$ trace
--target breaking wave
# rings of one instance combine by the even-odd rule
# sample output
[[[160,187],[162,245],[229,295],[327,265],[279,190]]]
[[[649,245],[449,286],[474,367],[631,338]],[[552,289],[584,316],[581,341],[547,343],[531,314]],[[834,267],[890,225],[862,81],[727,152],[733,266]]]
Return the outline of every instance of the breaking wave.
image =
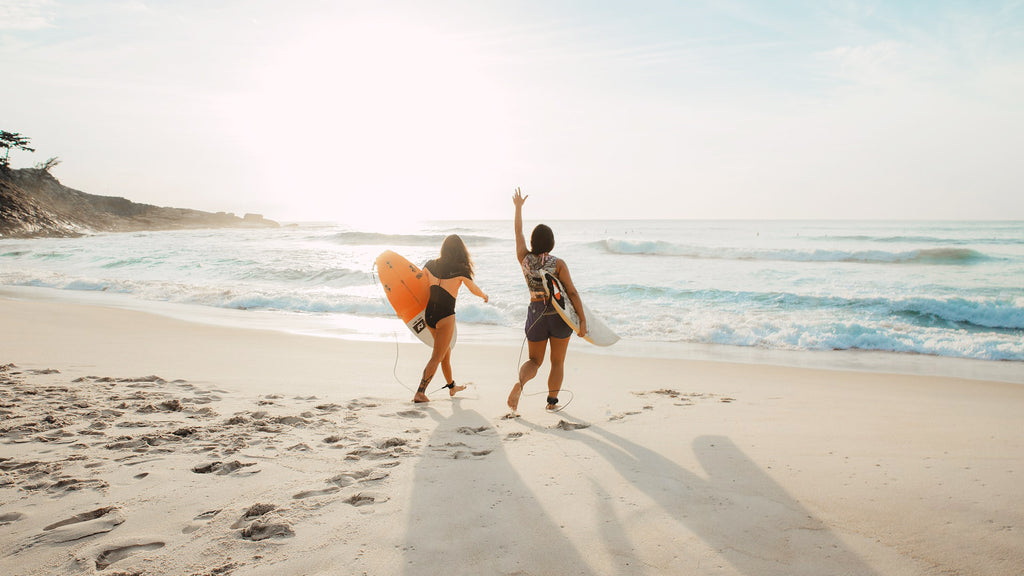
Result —
[[[589,244],[610,254],[637,256],[663,256],[699,259],[748,260],[811,262],[887,263],[896,264],[966,265],[990,260],[989,256],[972,249],[947,247],[939,248],[928,248],[898,252],[875,250],[844,251],[840,250],[748,249],[696,247],[661,241],[642,241],[609,239]]]

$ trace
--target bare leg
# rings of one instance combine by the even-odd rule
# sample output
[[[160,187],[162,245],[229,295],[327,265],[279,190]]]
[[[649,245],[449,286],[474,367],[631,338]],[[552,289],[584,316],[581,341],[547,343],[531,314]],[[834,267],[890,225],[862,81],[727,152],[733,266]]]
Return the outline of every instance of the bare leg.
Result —
[[[466,389],[466,386],[462,385],[453,385],[454,381],[452,376],[451,359],[451,349],[449,348],[441,363],[441,368],[449,387],[449,396],[454,397],[456,393]]]
[[[562,384],[564,373],[564,363],[570,338],[555,338],[550,338],[551,346],[551,365],[548,382],[548,397],[557,399]],[[556,405],[549,402],[546,409],[550,410],[555,409]]]
[[[528,342],[529,358],[520,368],[519,375],[519,380],[513,387],[508,397],[507,404],[511,410],[515,411],[517,409],[519,400],[525,383],[535,377],[544,359],[546,351],[547,340],[536,342]]]
[[[451,363],[451,350],[449,347],[448,351],[442,359],[441,364],[440,364],[446,383],[451,383],[453,380],[453,375]]]
[[[450,352],[450,345],[455,326],[455,316],[453,315],[438,321],[436,329],[431,329],[434,340],[434,345],[431,357],[424,369],[419,388],[414,397],[414,402],[429,402],[429,398],[426,393],[426,388],[442,361]]]

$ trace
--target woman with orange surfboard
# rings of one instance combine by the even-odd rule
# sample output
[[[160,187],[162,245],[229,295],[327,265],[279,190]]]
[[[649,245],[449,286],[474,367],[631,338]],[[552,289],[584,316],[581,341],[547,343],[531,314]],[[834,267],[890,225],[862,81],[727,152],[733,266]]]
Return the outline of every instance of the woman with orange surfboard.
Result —
[[[528,197],[523,195],[518,187],[513,198],[515,213],[516,253],[523,270],[531,295],[526,324],[526,334],[528,341],[529,359],[520,367],[519,377],[508,397],[507,405],[515,413],[525,383],[535,376],[543,361],[549,342],[551,346],[551,363],[548,382],[547,410],[556,410],[564,372],[564,361],[573,330],[552,308],[543,285],[543,273],[547,272],[555,276],[563,286],[566,294],[579,315],[579,327],[578,334],[582,337],[587,334],[587,320],[581,300],[570,276],[568,268],[564,261],[549,254],[554,246],[554,234],[548,226],[540,224],[535,227],[531,235],[530,248],[526,245],[522,223],[522,207]]]
[[[488,302],[488,295],[477,286],[473,279],[473,264],[465,245],[459,235],[448,235],[442,245],[439,258],[427,262],[423,268],[429,284],[429,296],[424,315],[424,319],[433,337],[433,352],[425,367],[418,389],[414,397],[414,402],[428,402],[429,398],[426,393],[426,389],[440,364],[447,383],[450,396],[454,396],[458,391],[465,390],[465,386],[457,386],[452,378],[451,357],[451,342],[455,329],[455,310],[456,298],[460,288],[464,285],[475,295]]]

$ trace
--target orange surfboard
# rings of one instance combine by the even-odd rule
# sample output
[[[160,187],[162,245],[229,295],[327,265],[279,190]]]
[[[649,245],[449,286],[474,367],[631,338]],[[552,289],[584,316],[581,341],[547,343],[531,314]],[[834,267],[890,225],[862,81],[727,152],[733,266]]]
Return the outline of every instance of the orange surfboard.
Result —
[[[406,325],[412,333],[429,346],[433,347],[433,337],[424,320],[424,314],[429,296],[429,283],[424,272],[405,258],[393,251],[388,250],[379,255],[375,262],[379,279],[384,289],[388,300],[398,316]],[[455,345],[456,335],[453,335],[451,346]]]

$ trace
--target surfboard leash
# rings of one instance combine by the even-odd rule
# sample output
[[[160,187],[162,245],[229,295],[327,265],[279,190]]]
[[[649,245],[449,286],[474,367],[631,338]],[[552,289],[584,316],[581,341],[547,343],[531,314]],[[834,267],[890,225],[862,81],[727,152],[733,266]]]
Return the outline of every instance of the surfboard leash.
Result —
[[[565,404],[548,412],[555,413],[560,412],[569,406],[574,398],[574,394],[570,389],[562,388],[559,392],[565,392],[569,394],[570,398]],[[516,381],[518,384],[519,376],[519,371],[522,365],[522,355],[528,338],[524,336],[520,349],[519,355],[516,367]],[[526,331],[529,332],[540,320],[543,316],[539,316],[534,322]],[[534,392],[536,393],[526,394],[527,397],[543,394],[547,394],[547,392]]]
[[[416,393],[416,390],[414,390],[403,382],[399,377],[397,373],[397,367],[399,362],[400,346],[397,334],[397,330],[393,329],[393,338],[395,346],[395,358],[393,366],[393,377],[397,383],[411,392]],[[372,274],[379,289],[378,294],[382,293],[384,289],[379,279],[376,262],[374,263]],[[380,296],[384,304],[390,306],[386,299]]]

